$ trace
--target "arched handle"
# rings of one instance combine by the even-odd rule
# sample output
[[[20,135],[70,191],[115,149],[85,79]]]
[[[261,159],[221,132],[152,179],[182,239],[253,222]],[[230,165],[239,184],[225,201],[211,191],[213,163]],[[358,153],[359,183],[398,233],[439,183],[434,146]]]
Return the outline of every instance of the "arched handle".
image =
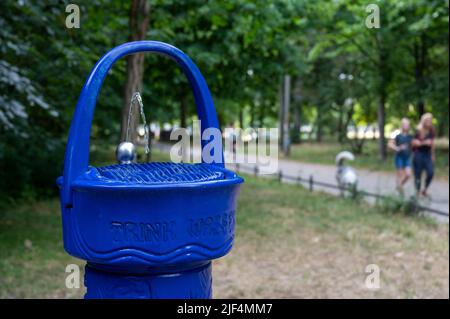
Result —
[[[112,66],[117,60],[125,55],[141,52],[154,52],[168,57],[174,60],[182,69],[187,77],[194,95],[198,116],[201,121],[201,132],[208,128],[214,128],[219,129],[218,119],[210,93],[206,83],[198,68],[189,57],[180,50],[175,47],[168,44],[156,41],[137,41],[123,44],[113,49],[104,55],[96,64],[91,71],[83,87],[77,103],[70,129],[68,141],[66,149],[62,190],[62,198],[64,206],[69,208],[72,204],[72,197],[71,184],[76,178],[87,171],[89,159],[90,130],[97,98],[99,92],[105,77]],[[222,140],[214,141],[220,150],[222,150]],[[223,154],[221,154],[222,162],[212,164],[224,167]],[[202,139],[202,148],[211,141]]]

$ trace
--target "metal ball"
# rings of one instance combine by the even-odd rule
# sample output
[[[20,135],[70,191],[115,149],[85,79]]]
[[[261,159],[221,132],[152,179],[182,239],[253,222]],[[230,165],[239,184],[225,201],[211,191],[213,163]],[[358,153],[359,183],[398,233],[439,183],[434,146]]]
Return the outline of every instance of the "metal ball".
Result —
[[[133,163],[136,157],[136,148],[134,144],[130,142],[121,142],[118,146],[116,150],[116,157],[117,161],[121,164],[128,164]]]

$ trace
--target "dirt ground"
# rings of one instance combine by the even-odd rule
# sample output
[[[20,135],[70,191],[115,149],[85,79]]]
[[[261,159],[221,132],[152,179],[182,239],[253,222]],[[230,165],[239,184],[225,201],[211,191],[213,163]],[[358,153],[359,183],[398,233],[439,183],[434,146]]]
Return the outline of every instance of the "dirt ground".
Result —
[[[256,241],[238,237],[234,250],[227,256],[213,263],[214,298],[449,298],[449,254],[448,247],[440,252],[423,250],[418,255],[416,251],[402,250],[401,241],[382,234],[376,239],[389,244],[372,250],[352,242],[351,236],[357,235],[349,233],[349,241],[346,245],[337,237],[303,231],[291,235],[287,238],[270,241]],[[366,289],[365,281],[368,274],[364,270],[368,264],[377,264],[380,269],[380,289]],[[433,240],[448,241],[448,227],[441,227]]]
[[[427,219],[387,211],[382,207],[373,207],[362,202],[338,198],[327,194],[312,192],[299,187],[262,179],[254,179],[247,176],[239,198],[236,216],[236,228],[234,248],[228,255],[213,262],[213,298],[449,298],[449,224],[439,224]],[[68,255],[63,249],[59,205],[57,198],[5,209],[0,219],[0,298],[82,298],[86,289],[66,289],[66,265],[74,263],[83,266],[84,262]],[[369,289],[366,285],[367,276],[366,267],[372,264],[378,265],[380,272],[380,289]]]

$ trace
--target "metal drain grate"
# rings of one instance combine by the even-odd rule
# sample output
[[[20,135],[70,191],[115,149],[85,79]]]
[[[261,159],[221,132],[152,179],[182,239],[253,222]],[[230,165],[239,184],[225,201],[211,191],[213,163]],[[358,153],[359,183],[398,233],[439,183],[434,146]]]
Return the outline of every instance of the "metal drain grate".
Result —
[[[120,164],[101,167],[96,168],[100,178],[112,181],[131,183],[140,183],[144,184],[165,183],[194,182],[200,182],[224,179],[226,175],[220,169],[212,165],[204,164],[197,164],[175,163],[165,162],[161,163],[157,162],[146,163]]]

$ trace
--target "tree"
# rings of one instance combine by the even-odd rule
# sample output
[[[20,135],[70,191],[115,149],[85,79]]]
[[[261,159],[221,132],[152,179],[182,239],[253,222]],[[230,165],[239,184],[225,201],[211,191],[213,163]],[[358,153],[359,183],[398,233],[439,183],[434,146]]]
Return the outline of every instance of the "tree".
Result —
[[[124,90],[124,98],[122,115],[121,136],[121,140],[124,141],[127,137],[127,132],[131,132],[129,138],[132,142],[135,142],[137,137],[137,129],[139,122],[139,109],[136,107],[130,110],[133,106],[130,102],[133,94],[138,91],[142,91],[142,84],[144,72],[144,53],[138,53],[127,56],[126,79]],[[133,0],[130,7],[129,18],[129,24],[130,32],[129,41],[137,41],[145,39],[149,27],[150,11],[150,3],[146,0]],[[131,117],[131,121],[129,121],[129,117]]]

